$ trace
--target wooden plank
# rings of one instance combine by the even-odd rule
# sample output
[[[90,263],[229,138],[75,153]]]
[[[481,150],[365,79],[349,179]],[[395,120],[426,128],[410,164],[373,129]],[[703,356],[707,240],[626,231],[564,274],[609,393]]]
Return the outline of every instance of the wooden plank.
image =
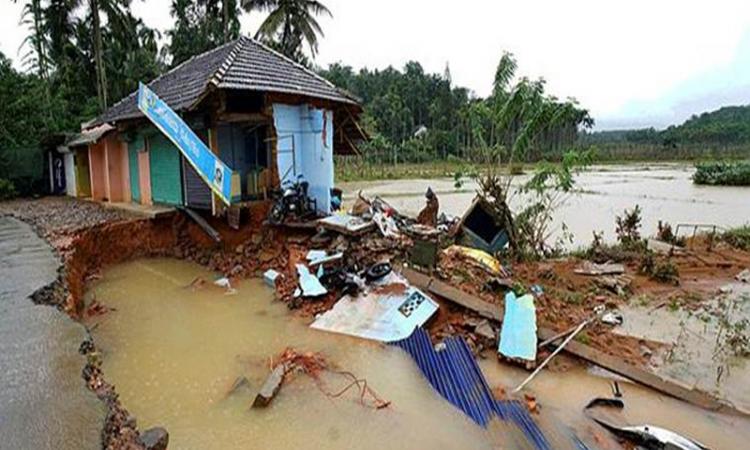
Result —
[[[253,408],[265,407],[269,405],[280,389],[284,380],[285,375],[289,369],[286,363],[282,363],[275,367],[264,383],[257,395],[252,405]]]
[[[221,234],[212,227],[208,223],[203,217],[193,210],[187,207],[181,207],[180,209],[186,213],[190,218],[204,230],[204,232],[216,242],[221,242]]]
[[[739,415],[750,415],[750,412],[739,409],[718,399],[706,392],[685,386],[680,384],[660,377],[653,373],[628,364],[620,359],[577,341],[572,341],[563,349],[570,354],[636,382],[649,387],[664,394],[706,409],[718,412]],[[423,290],[472,310],[484,317],[501,322],[503,315],[503,306],[492,304],[440,281],[405,267],[402,272],[409,282]],[[538,335],[541,340],[546,340],[554,337],[558,333],[548,328],[538,327]]]
[[[669,380],[664,379],[653,373],[628,364],[616,357],[576,341],[571,341],[565,349],[569,353],[612,372],[654,389],[669,396],[676,398],[706,409],[724,413],[748,415],[750,412],[740,410],[732,405],[723,402],[706,392],[688,387]],[[547,339],[557,334],[552,330],[540,327],[538,331],[540,338]]]

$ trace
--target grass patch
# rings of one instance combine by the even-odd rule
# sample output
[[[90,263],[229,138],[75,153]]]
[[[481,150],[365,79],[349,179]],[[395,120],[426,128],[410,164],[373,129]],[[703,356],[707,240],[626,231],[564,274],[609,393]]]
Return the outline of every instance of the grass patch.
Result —
[[[731,229],[725,232],[721,235],[721,239],[728,243],[733,247],[742,250],[750,250],[750,225],[746,225],[741,227]]]

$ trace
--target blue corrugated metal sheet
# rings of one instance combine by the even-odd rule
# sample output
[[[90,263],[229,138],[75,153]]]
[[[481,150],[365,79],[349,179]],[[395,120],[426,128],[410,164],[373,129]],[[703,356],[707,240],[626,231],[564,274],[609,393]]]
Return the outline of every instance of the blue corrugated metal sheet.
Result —
[[[523,404],[517,401],[501,401],[495,400],[487,383],[466,342],[457,336],[444,340],[445,347],[439,351],[435,350],[426,331],[418,327],[410,337],[393,343],[404,350],[413,358],[424,375],[433,387],[447,400],[462,411],[482,427],[486,427],[492,417],[496,416],[503,420],[511,421],[519,427],[530,442],[538,449],[548,449],[552,448],[543,434],[531,417]]]

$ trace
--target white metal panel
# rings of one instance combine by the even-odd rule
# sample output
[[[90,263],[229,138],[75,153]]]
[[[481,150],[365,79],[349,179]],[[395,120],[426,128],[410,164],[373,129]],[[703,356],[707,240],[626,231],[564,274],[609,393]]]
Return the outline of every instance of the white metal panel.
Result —
[[[76,176],[75,157],[72,152],[68,152],[64,154],[64,164],[66,184],[66,192],[68,196],[77,197],[76,182]]]
[[[358,297],[344,296],[328,311],[317,318],[310,326],[315,329],[354,336],[384,342],[392,342],[407,338],[418,327],[424,324],[438,309],[438,304],[421,291],[408,285],[406,281],[394,272],[373,287],[371,292],[362,293]],[[402,285],[401,289],[395,288],[398,284]]]

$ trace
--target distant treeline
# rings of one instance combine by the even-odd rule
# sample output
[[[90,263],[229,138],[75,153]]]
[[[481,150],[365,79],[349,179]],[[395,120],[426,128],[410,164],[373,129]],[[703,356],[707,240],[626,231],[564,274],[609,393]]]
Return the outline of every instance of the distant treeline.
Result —
[[[606,159],[678,159],[701,158],[750,158],[750,105],[744,106],[727,106],[711,112],[705,112],[699,115],[694,115],[682,124],[661,130],[650,128],[627,130],[613,130],[581,133],[580,140],[581,145],[595,145],[599,150],[599,154]]]
[[[319,71],[322,76],[359,97],[364,105],[363,125],[372,137],[371,142],[364,147],[365,158],[376,163],[422,162],[455,158],[473,160],[486,149],[493,149],[522,160],[558,159],[577,142],[579,129],[590,127],[594,124],[587,110],[581,107],[572,99],[561,100],[545,93],[545,80],[521,78],[514,82],[517,64],[514,56],[506,52],[501,58],[496,70],[492,93],[486,98],[477,97],[468,88],[454,85],[448,65],[442,73],[426,73],[421,65],[414,61],[406,63],[402,70],[391,67],[381,70],[363,69],[356,71],[350,66],[335,64]]]

